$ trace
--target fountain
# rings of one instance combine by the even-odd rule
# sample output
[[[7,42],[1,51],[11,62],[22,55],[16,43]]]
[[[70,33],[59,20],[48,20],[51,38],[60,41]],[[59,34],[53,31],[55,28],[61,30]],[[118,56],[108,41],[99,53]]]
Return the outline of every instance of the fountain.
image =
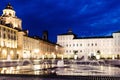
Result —
[[[64,61],[63,60],[59,60],[57,63],[57,67],[64,67]]]
[[[32,61],[29,59],[25,59],[21,62],[18,62],[19,67],[20,66],[23,66],[25,62],[29,62],[32,66],[33,65]]]
[[[80,77],[80,75],[89,76],[93,76],[98,75],[99,76],[103,75],[108,76],[112,75],[113,77],[113,75],[116,76],[115,74],[117,73],[112,74],[111,73],[112,69],[114,71],[116,69],[118,70],[117,72],[120,73],[118,72],[119,70],[120,71],[120,69],[109,66],[108,64],[107,66],[104,60],[88,60],[87,56],[84,56],[84,60],[83,57],[81,61],[76,60],[76,57],[75,60],[70,61],[70,67],[68,68],[61,69],[57,69],[56,74],[59,75],[73,75],[71,76],[75,75],[79,75]],[[109,70],[106,68],[110,67],[110,69]],[[62,63],[58,64],[61,66]]]
[[[32,61],[29,59],[25,59],[21,62],[20,60],[17,64],[18,64],[17,69],[23,70],[28,69],[32,69],[33,71],[34,67]],[[23,64],[25,63],[28,62],[30,64],[26,66],[26,65]]]

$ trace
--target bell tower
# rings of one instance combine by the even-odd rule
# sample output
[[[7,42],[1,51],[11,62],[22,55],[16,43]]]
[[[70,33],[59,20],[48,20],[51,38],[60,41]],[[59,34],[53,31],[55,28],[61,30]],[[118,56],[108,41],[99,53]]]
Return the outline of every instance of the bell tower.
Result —
[[[4,10],[3,8],[3,13],[1,17],[5,22],[5,24],[9,24],[12,25],[12,28],[17,28],[21,30],[22,30],[22,20],[18,18],[17,19],[16,13],[10,3],[8,3],[6,7],[5,8]]]

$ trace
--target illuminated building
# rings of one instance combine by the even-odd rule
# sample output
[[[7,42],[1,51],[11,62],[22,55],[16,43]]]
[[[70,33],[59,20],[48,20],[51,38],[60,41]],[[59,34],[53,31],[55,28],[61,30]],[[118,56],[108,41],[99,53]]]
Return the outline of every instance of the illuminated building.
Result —
[[[76,53],[78,57],[81,58],[82,56],[86,57],[97,56],[95,57],[99,59],[100,57],[103,58],[114,58],[120,56],[120,32],[115,32],[111,35],[113,36],[109,36],[95,37],[80,37],[78,38],[70,29],[67,33],[58,35],[57,38],[57,44],[58,44],[64,47],[64,55],[68,55],[73,57]]]
[[[35,37],[32,37],[28,36],[28,30],[24,31],[23,29],[22,31],[22,20],[18,18],[17,17],[15,14],[16,13],[13,8],[10,4],[10,2],[5,8],[3,11],[2,17],[1,15],[0,18],[0,59],[3,60],[9,59],[7,60],[16,59],[21,59],[26,58],[35,59],[44,58],[42,57],[46,58],[50,58],[51,55],[54,58],[56,58],[57,55],[62,53],[62,51],[63,51],[61,46],[57,44],[53,43],[52,44],[49,40],[48,42],[48,33],[45,32],[43,35],[43,39]]]
[[[38,40],[40,41],[39,46],[40,44],[39,50],[41,51],[39,52],[43,54],[41,54],[42,56],[40,57],[45,58],[58,58],[56,57],[61,58],[61,56],[63,52],[63,47],[60,46],[60,45],[53,43],[50,42],[43,39],[40,39],[42,40]]]
[[[9,3],[3,11],[2,17],[1,15],[0,17],[0,51],[1,55],[0,53],[0,59],[5,59],[10,56],[11,56],[11,59],[16,59],[17,57],[17,37],[18,31],[15,29],[13,28],[20,28],[21,30],[21,26],[20,23],[21,25],[21,20],[19,19],[15,16],[15,12],[12,7],[12,5],[11,7]],[[19,25],[16,25],[17,24]]]
[[[31,37],[25,36],[23,38],[24,43],[23,41],[24,45],[23,43],[23,50],[24,48],[23,53],[23,58],[37,58],[37,56],[40,56],[39,51],[39,40],[36,39]]]
[[[17,56],[16,51],[17,53],[17,30],[10,28],[0,24],[0,51],[1,55],[0,53],[0,58],[3,59],[7,58],[9,54],[11,57],[12,58],[16,58]],[[15,54],[14,55],[14,53],[15,53]]]

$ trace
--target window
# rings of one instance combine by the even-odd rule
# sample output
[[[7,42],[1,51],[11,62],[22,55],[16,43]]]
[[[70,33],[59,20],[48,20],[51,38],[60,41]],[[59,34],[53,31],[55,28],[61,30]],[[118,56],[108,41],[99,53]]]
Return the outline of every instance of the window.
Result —
[[[82,44],[79,45],[82,46]]]
[[[11,36],[12,41],[13,40],[13,36]]]
[[[4,40],[6,38],[5,34],[4,32],[3,36]]]
[[[97,43],[95,43],[95,46],[97,46]]]
[[[66,50],[66,53],[68,53],[68,50]]]
[[[14,31],[11,31],[11,35],[13,32]]]
[[[16,34],[15,30],[14,33],[15,34]]]
[[[8,39],[10,39],[10,34],[8,34]]]
[[[76,44],[77,46],[78,48],[78,44]]]
[[[16,36],[14,34],[14,40],[16,40]]]
[[[4,29],[3,27],[3,31],[6,31],[5,27]]]
[[[8,31],[9,32],[10,32],[9,28]]]
[[[68,47],[68,44],[66,44],[66,47]]]
[[[73,48],[75,45],[76,44],[73,44]]]
[[[90,45],[93,46],[93,43]]]
[[[90,45],[89,43],[88,46]]]
[[[79,51],[82,52],[82,50]]]

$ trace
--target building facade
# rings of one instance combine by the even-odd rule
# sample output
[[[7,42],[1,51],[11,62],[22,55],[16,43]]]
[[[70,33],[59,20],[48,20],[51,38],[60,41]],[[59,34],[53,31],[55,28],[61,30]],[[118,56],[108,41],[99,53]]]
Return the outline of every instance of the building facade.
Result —
[[[94,56],[98,58],[114,58],[120,56],[120,32],[116,32],[111,35],[113,36],[109,36],[95,37],[77,37],[70,29],[67,33],[58,35],[57,38],[57,44],[62,45],[64,48],[64,56],[68,55],[67,57],[72,57],[77,54],[77,55],[80,59],[83,55],[86,59],[89,57]]]
[[[59,52],[60,55],[62,52],[62,47],[57,44],[53,43],[49,41],[48,40],[48,35],[47,37],[48,33],[46,32],[45,32],[43,37],[46,39],[44,39],[33,37],[28,36],[28,30],[24,31],[23,29],[22,31],[22,20],[17,17],[16,14],[16,13],[13,8],[10,4],[10,2],[5,8],[3,11],[2,17],[1,15],[0,18],[0,60],[5,60],[26,59],[26,58],[33,59],[48,58],[52,55],[54,55],[54,58],[56,58],[56,56]],[[57,48],[60,48],[58,49],[56,49],[56,48],[57,45]]]
[[[38,58],[40,56],[39,51],[39,40],[31,37],[25,36],[23,38],[23,44],[24,42],[23,47],[23,56],[22,54],[23,58],[33,58],[31,59],[35,58]]]
[[[38,41],[40,41],[39,46],[39,50],[41,54],[42,52],[41,56],[42,54],[41,58],[43,59],[44,58],[61,58],[61,57],[63,53],[63,47],[57,44],[49,42],[50,41],[46,41],[42,39],[40,40]]]
[[[5,59],[9,58],[10,55],[12,59],[16,59],[17,57],[17,53],[16,55],[17,51],[17,34],[18,34],[17,30],[10,28],[0,24],[0,51],[1,55],[0,53],[0,59]]]

